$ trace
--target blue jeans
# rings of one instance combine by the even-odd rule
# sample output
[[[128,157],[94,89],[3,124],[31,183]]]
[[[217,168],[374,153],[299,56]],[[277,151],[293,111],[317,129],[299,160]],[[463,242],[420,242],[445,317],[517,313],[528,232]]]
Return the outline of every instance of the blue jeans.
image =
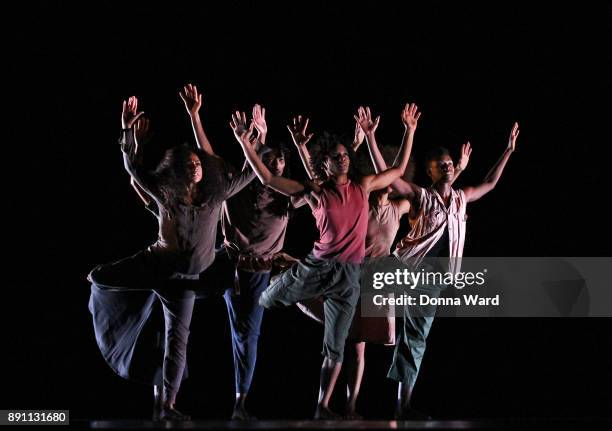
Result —
[[[221,248],[216,254],[213,266],[217,268],[216,273],[222,272],[222,276],[219,280],[224,291],[223,295],[227,308],[231,331],[235,378],[235,388],[237,393],[247,393],[250,388],[256,364],[258,341],[263,314],[263,307],[258,304],[260,295],[268,285],[271,271],[250,272],[237,269],[235,263],[228,254],[225,248]]]
[[[227,307],[231,330],[235,377],[236,393],[248,393],[256,364],[258,341],[263,314],[263,308],[258,302],[261,293],[268,285],[270,277],[270,272],[247,272],[236,269],[236,281],[239,287],[239,293],[233,287],[225,291],[224,297]]]

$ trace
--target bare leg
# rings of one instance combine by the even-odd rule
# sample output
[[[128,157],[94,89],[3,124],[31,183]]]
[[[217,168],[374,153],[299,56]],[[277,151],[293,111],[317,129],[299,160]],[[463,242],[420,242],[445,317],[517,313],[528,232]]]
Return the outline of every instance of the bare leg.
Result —
[[[356,343],[348,343],[352,351],[348,357],[347,366],[347,402],[345,412],[345,419],[363,419],[363,417],[356,412],[356,404],[360,389],[364,372],[365,362],[365,342],[360,342]]]
[[[334,388],[342,367],[342,362],[336,362],[326,357],[323,361],[321,369],[320,380],[320,389],[317,407],[314,418],[317,419],[340,419],[341,416],[331,411],[328,406]]]

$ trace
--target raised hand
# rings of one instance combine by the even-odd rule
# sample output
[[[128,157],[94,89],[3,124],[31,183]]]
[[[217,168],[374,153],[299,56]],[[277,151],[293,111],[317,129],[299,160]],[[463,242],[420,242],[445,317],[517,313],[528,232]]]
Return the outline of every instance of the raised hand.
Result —
[[[253,108],[252,113],[253,123],[255,128],[258,132],[261,137],[266,136],[267,132],[267,125],[265,117],[265,108],[262,108],[259,104],[255,104]]]
[[[190,116],[198,114],[200,108],[202,104],[202,95],[198,93],[197,87],[191,84],[187,84],[182,91],[179,91],[179,95],[183,101],[188,112]]]
[[[121,121],[122,129],[130,129],[138,119],[140,117],[145,113],[142,111],[138,112],[138,101],[135,96],[131,96],[127,101],[123,101]]]
[[[461,170],[465,170],[469,162],[470,156],[472,152],[472,149],[469,141],[462,145],[461,152],[457,165],[457,168]]]
[[[314,135],[313,133],[307,133],[307,129],[309,121],[308,117],[303,119],[301,115],[297,115],[299,116],[293,118],[293,125],[287,127],[291,135],[293,141],[296,146],[306,145]]]
[[[237,111],[232,115],[232,119],[229,124],[233,131],[235,136],[241,143],[251,145],[253,135],[254,127],[254,122],[251,122],[250,126],[247,127],[246,113]]]
[[[418,109],[416,104],[412,103],[413,104],[407,103],[404,108],[401,115],[402,121],[407,129],[415,130],[417,126],[418,121],[421,115],[421,113],[417,111]]]
[[[519,131],[519,126],[517,122],[515,122],[510,134],[507,148],[512,152],[516,151],[515,150],[516,144],[516,139],[518,138],[520,130]]]
[[[365,135],[369,135],[374,134],[379,124],[380,116],[378,116],[373,121],[372,117],[371,112],[369,107],[364,108],[359,106],[357,116],[354,115],[354,118],[357,122]]]
[[[360,122],[356,120],[355,133],[354,131],[353,149],[355,150],[362,144],[365,138],[365,134],[359,123]]]

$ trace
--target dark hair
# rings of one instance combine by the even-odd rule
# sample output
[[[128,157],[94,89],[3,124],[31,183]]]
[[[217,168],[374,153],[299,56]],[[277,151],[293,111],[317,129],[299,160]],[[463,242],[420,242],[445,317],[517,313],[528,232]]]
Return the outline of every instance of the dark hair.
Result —
[[[428,169],[429,167],[430,162],[436,160],[436,161],[441,159],[442,157],[447,156],[451,157],[450,154],[449,150],[444,147],[439,146],[441,147],[436,147],[429,150],[426,155],[425,162],[425,168]]]
[[[313,155],[311,161],[312,167],[315,173],[321,180],[329,180],[325,167],[326,162],[330,157],[332,152],[336,149],[338,145],[342,145],[346,148],[350,161],[348,177],[354,181],[359,181],[362,176],[361,172],[359,171],[355,153],[352,148],[351,141],[346,136],[333,134],[325,132],[317,139],[316,145],[313,148]]]
[[[289,168],[291,159],[291,155],[289,147],[283,142],[275,143],[266,144],[271,150],[280,152],[285,160],[285,168],[283,174],[284,177],[290,177],[290,170]],[[262,155],[262,162],[264,157]]]
[[[250,193],[259,193],[265,190],[274,194],[275,198],[271,201],[266,209],[270,213],[278,217],[289,216],[292,208],[290,204],[290,198],[266,186],[262,185],[260,181],[256,180],[250,182],[247,188]],[[285,168],[283,172],[283,177],[290,177],[290,151],[288,146],[281,142],[282,143],[266,144],[271,150],[280,152],[285,160]],[[265,156],[269,153],[262,154],[262,162]]]
[[[204,164],[204,159],[202,151],[194,148],[187,144],[183,144],[166,150],[163,157],[154,172],[157,181],[157,185],[166,204],[173,204],[185,197],[188,187],[191,182],[186,169],[186,165],[190,160],[192,153],[199,157],[201,163]],[[198,193],[201,193],[199,186]]]

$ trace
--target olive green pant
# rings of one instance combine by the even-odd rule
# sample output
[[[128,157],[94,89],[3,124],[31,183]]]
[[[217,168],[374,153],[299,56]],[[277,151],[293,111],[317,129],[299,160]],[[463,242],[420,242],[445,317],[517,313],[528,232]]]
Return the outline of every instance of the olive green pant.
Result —
[[[319,259],[310,254],[305,258],[296,263],[273,282],[260,296],[259,303],[266,308],[292,305],[298,302],[319,297],[324,297],[324,324],[323,355],[335,362],[342,362],[345,343],[359,297],[360,287],[360,264],[348,263]]]

